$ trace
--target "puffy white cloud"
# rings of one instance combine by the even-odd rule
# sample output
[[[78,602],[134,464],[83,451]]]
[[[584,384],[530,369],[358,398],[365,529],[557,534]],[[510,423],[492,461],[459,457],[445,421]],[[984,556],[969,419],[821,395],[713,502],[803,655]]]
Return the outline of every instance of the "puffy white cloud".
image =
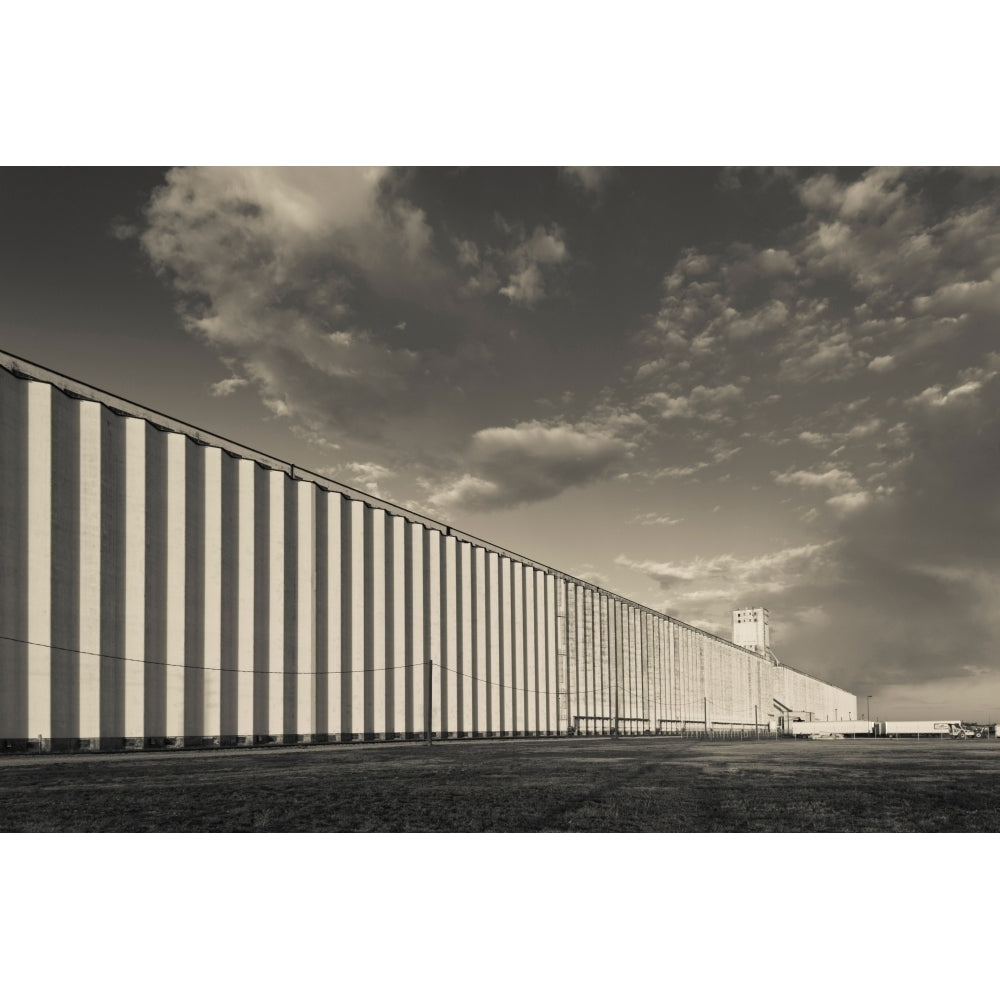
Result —
[[[604,477],[625,459],[631,450],[629,443],[606,430],[591,425],[547,424],[532,420],[509,427],[487,428],[474,433],[466,458],[468,472],[431,490],[429,500],[433,506],[449,509],[484,510],[508,508],[553,497],[568,489]]]
[[[712,387],[699,385],[693,387],[687,396],[671,396],[665,393],[654,393],[643,398],[642,403],[658,410],[660,417],[665,420],[695,418],[710,422],[717,422],[725,418],[727,408],[741,398],[744,393],[743,387],[731,383],[725,385]]]
[[[839,513],[843,514],[852,512],[860,509],[868,505],[871,501],[871,494],[860,490],[833,496],[827,499],[826,503],[833,508]]]
[[[214,396],[227,396],[233,393],[236,389],[248,384],[248,380],[239,376],[233,376],[214,383],[209,387],[210,393]]]
[[[807,381],[814,378],[827,379],[844,379],[855,373],[860,365],[860,359],[850,333],[844,330],[832,331],[813,328],[804,329],[788,342],[788,351],[778,367],[777,378],[788,381]]]
[[[509,258],[512,270],[507,284],[500,288],[500,294],[508,298],[513,305],[533,306],[545,297],[543,267],[564,263],[568,260],[568,252],[560,230],[555,226],[550,232],[539,225],[533,233],[510,253]]]
[[[1000,269],[993,272],[988,279],[980,281],[965,281],[955,282],[942,286],[929,295],[919,296],[914,299],[914,307],[917,312],[948,316],[961,316],[970,312],[995,316],[1000,314]]]
[[[739,605],[760,603],[818,578],[832,579],[835,570],[833,541],[791,547],[753,557],[743,558],[730,554],[697,558],[684,562],[662,562],[618,556],[615,563],[646,576],[655,582],[663,592],[671,613],[683,615],[689,610],[711,611],[722,628],[729,620],[729,612]]]
[[[351,322],[358,298],[373,295],[447,308],[459,279],[442,265],[431,249],[432,232],[422,211],[394,193],[391,173],[382,169],[184,168],[170,171],[149,204],[142,244],[154,265],[178,293],[180,313],[188,328],[233,362],[234,376],[252,383],[267,408],[304,426],[330,433],[346,429],[377,434],[378,418],[408,406],[431,388],[448,360],[437,353],[418,358],[421,341],[417,336],[400,348],[387,336],[391,321],[381,330]]]
[[[986,381],[994,377],[992,372],[983,377],[963,382],[944,393],[940,384],[928,387],[919,394],[906,401],[911,405],[925,406],[933,408],[949,406],[966,402],[979,393]]]
[[[895,357],[891,355],[886,355],[873,358],[866,367],[875,372],[880,373],[889,371],[896,367],[897,362]]]
[[[795,274],[798,270],[798,266],[794,257],[787,249],[778,249],[769,248],[757,253],[754,259],[760,270],[764,274],[771,277]]]
[[[607,167],[583,166],[579,167],[564,167],[561,171],[589,192],[598,193],[611,175],[611,168]]]

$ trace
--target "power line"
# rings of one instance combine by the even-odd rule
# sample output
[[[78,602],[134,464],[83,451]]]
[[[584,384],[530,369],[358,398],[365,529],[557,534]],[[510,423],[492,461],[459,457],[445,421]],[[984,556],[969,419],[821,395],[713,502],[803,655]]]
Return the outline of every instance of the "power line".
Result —
[[[373,673],[426,667],[427,660],[404,664],[366,668],[361,670],[330,669],[326,670],[266,670],[151,660],[111,653],[87,651],[50,643],[44,643],[1,634],[0,640],[77,655],[122,662],[194,671],[244,674],[259,676],[362,676]],[[493,678],[469,673],[453,668],[441,661],[431,659],[432,665],[477,684],[485,684],[497,691],[509,691],[516,694],[540,695],[547,696],[558,695],[558,691],[507,683]],[[576,691],[576,695],[602,700],[614,690],[627,690],[631,685],[619,682],[605,685],[600,693],[594,688]],[[682,701],[666,699],[674,710],[683,712],[702,707],[703,695]],[[725,720],[713,720],[722,725]],[[614,673],[614,664],[609,666]]]

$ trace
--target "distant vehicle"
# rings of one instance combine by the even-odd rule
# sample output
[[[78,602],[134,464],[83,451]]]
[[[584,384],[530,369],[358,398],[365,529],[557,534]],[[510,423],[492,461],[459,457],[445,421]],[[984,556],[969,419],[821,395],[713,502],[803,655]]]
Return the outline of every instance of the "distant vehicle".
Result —
[[[844,733],[831,733],[818,732],[814,733],[806,734],[806,738],[812,740],[841,740],[845,738]]]
[[[946,721],[886,721],[878,724],[878,736],[891,738],[906,737],[935,736],[941,738],[948,737],[956,739],[972,738],[978,735],[977,731],[956,720]]]

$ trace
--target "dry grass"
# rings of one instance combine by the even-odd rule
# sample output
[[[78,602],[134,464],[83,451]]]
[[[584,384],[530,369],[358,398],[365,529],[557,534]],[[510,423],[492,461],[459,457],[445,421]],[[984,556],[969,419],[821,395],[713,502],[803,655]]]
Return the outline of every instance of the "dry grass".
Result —
[[[999,831],[1000,823],[1000,743],[983,741],[778,741],[714,743],[651,738],[579,739],[353,746],[48,757],[0,757],[0,831],[268,832],[427,831],[648,831],[671,832],[766,831]]]

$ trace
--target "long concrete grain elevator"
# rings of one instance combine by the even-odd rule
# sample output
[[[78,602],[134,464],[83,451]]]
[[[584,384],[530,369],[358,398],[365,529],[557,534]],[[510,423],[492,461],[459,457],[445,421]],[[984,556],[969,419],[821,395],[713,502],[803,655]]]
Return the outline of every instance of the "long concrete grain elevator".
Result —
[[[856,697],[778,662],[771,654],[737,645],[482,540],[0,352],[0,750],[74,750],[422,738],[429,730],[438,737],[675,733],[767,729],[790,711],[817,719],[856,718]]]

